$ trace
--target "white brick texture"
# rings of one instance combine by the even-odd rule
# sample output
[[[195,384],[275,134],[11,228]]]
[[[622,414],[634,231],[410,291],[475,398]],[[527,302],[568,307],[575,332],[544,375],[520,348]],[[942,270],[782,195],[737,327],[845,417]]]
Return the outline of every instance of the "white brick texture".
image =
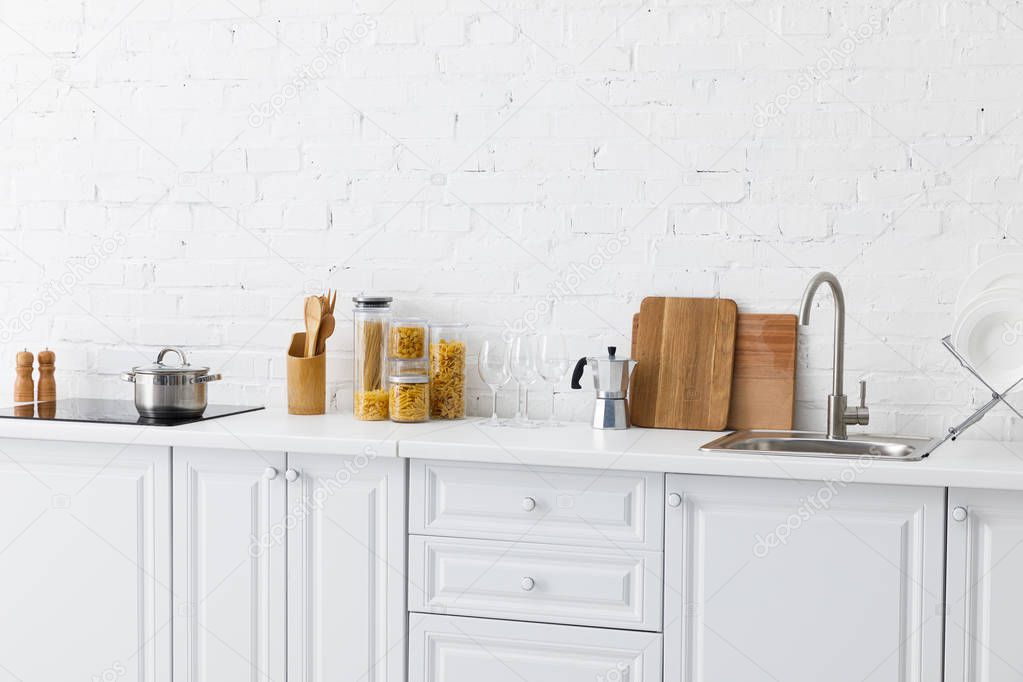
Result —
[[[164,345],[181,345],[228,377],[210,390],[213,401],[282,403],[287,335],[300,328],[301,296],[328,287],[340,289],[338,332],[328,345],[335,409],[348,407],[351,339],[348,299],[360,290],[393,293],[400,312],[471,323],[475,338],[518,326],[552,323],[566,333],[575,356],[629,344],[631,316],[645,295],[726,296],[748,311],[793,312],[805,282],[819,269],[839,274],[848,298],[848,383],[868,377],[875,429],[932,434],[954,422],[985,396],[953,367],[937,342],[952,326],[956,291],[980,260],[1023,249],[1023,10],[1017,2],[990,4],[960,0],[543,0],[211,0],[195,3],[124,0],[0,2],[0,365],[12,381],[15,351],[56,348],[62,395],[129,396],[117,370],[148,360]],[[830,368],[830,312],[826,304],[801,339],[798,425],[821,426]],[[1001,411],[974,434],[1010,439],[1023,428]],[[571,391],[558,386],[565,417],[585,418],[591,393]],[[485,390],[470,371],[474,411],[485,411]],[[536,392],[537,415],[547,409],[546,395]]]

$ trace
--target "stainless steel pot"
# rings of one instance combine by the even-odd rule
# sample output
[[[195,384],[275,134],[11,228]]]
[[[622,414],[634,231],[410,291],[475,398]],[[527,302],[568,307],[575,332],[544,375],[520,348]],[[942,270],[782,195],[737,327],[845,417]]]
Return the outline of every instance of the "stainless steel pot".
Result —
[[[160,352],[155,363],[136,367],[120,376],[122,380],[134,384],[134,403],[140,415],[156,419],[165,418],[197,417],[202,415],[207,406],[206,383],[223,379],[220,373],[210,374],[208,367],[194,367],[189,365],[184,351],[176,348],[164,348]],[[181,361],[179,365],[166,365],[163,361],[167,353],[176,353]]]

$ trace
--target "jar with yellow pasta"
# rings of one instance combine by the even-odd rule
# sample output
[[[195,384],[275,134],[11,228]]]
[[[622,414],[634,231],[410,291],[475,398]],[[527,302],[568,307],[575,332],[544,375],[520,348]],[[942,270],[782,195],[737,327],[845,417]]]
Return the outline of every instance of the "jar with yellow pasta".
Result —
[[[466,339],[467,323],[450,323],[430,325],[430,416],[435,419],[460,419],[466,417]]]
[[[396,375],[389,378],[389,409],[390,419],[395,422],[406,423],[426,422],[429,418],[429,377],[422,375]]]
[[[353,298],[354,350],[354,373],[353,382],[354,414],[356,419],[368,421],[381,421],[388,419],[388,401],[386,363],[386,347],[391,316],[390,307],[392,298],[384,296],[371,296],[362,294]]]
[[[411,360],[425,360],[427,356],[427,324],[425,320],[413,318],[396,318],[391,323],[389,329],[387,350],[389,359],[406,361]]]

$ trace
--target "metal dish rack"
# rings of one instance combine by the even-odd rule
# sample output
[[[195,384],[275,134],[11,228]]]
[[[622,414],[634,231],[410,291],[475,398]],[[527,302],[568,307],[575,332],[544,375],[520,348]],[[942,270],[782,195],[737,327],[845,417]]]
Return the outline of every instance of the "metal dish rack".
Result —
[[[950,336],[946,336],[941,341],[942,345],[957,361],[961,366],[991,392],[991,399],[965,420],[957,425],[949,428],[947,433],[943,438],[930,448],[931,452],[950,440],[954,441],[967,430],[976,424],[989,412],[1000,403],[1004,404],[1016,415],[1023,419],[1023,414],[1007,401],[1005,397],[1023,382],[1023,377],[1016,381],[1013,385],[1001,392],[995,389],[973,366],[959,351],[953,343]]]

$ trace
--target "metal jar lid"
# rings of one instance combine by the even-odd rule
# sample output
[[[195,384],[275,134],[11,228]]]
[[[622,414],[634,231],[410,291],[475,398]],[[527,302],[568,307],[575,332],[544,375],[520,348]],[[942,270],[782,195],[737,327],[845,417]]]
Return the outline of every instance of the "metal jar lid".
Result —
[[[356,308],[386,308],[390,306],[393,301],[393,297],[385,296],[375,296],[360,294],[353,297],[352,300]]]
[[[185,354],[182,350],[175,348],[164,348],[159,353],[155,363],[131,368],[134,374],[149,375],[174,375],[201,376],[208,373],[209,368],[189,365]],[[174,353],[178,355],[180,363],[176,365],[169,365],[162,362],[167,353]]]
[[[398,384],[424,384],[429,382],[429,377],[424,375],[414,374],[407,375],[394,375],[389,377],[389,383]]]

